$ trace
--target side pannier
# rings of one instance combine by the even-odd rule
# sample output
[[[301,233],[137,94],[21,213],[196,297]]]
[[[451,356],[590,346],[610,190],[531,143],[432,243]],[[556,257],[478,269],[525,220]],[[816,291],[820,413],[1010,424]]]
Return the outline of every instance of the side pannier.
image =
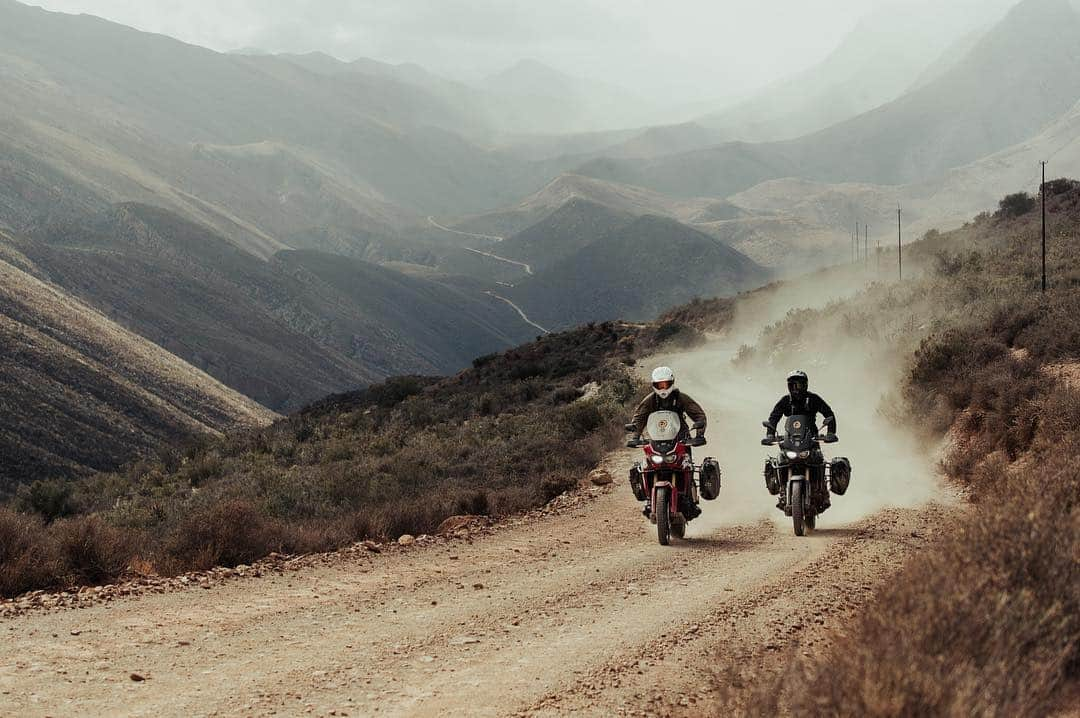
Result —
[[[700,469],[699,488],[701,497],[706,500],[711,501],[716,500],[720,494],[721,486],[721,470],[718,462],[713,458],[706,458],[703,462]]]
[[[849,459],[844,457],[837,457],[832,460],[829,465],[829,486],[831,491],[838,496],[844,495],[847,491],[850,484],[852,469]]]

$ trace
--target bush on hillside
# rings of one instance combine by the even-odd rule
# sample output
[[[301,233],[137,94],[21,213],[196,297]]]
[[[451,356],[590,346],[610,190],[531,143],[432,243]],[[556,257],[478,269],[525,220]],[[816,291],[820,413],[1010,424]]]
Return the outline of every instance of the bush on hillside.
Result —
[[[999,210],[998,215],[1006,218],[1013,217],[1018,217],[1026,214],[1034,209],[1036,204],[1036,199],[1024,191],[1008,195],[999,202]]]

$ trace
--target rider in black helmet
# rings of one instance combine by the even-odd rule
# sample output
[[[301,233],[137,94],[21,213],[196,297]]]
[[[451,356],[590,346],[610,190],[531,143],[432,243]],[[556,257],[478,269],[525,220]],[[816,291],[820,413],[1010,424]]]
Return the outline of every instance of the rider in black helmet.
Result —
[[[833,436],[837,430],[837,423],[833,411],[824,399],[808,390],[808,377],[805,372],[797,370],[790,373],[787,377],[788,394],[784,396],[777,402],[768,419],[768,435],[764,443],[775,440],[776,428],[781,418],[796,415],[802,415],[810,418],[810,428],[817,436],[817,414],[823,415],[827,433]],[[823,457],[821,457],[822,465],[817,477],[824,488],[824,474]],[[823,489],[822,500],[827,506],[829,502],[829,492]],[[785,498],[782,494],[779,498],[778,507],[782,508]]]
[[[821,396],[808,391],[808,377],[805,372],[797,370],[790,373],[787,377],[788,394],[784,396],[777,402],[768,419],[769,433],[769,438],[775,437],[776,428],[781,418],[794,415],[805,415],[812,419],[816,428],[816,414],[821,414],[824,418],[825,424],[830,434],[836,434],[837,426],[834,412]]]

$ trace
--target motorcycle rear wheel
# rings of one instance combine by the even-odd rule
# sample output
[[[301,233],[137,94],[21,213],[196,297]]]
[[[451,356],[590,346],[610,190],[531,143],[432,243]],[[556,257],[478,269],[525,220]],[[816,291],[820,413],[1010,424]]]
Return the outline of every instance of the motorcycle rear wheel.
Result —
[[[805,515],[805,522],[806,528],[810,529],[811,531],[816,529],[816,523],[817,515],[812,513]]]
[[[684,518],[682,521],[678,519],[672,522],[672,534],[677,538],[684,539],[686,530],[687,523]]]
[[[668,488],[659,488],[657,492],[655,505],[653,508],[656,518],[657,531],[659,543],[666,546],[670,544],[671,526],[670,501],[670,492]]]
[[[795,535],[800,537],[805,535],[804,511],[803,482],[793,482],[791,485],[791,513],[793,521],[793,526]]]

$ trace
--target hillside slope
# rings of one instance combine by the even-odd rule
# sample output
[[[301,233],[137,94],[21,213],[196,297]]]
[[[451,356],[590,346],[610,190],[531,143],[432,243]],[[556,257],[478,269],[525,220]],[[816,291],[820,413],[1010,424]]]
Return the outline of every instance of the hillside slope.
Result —
[[[534,271],[541,271],[572,255],[600,237],[615,229],[624,227],[634,221],[634,215],[582,198],[571,198],[540,221],[507,239],[498,245],[498,251],[503,256],[528,263]]]
[[[356,387],[396,373],[449,373],[466,365],[474,356],[517,343],[535,334],[513,311],[477,291],[467,292],[357,260],[307,251],[282,253],[266,262],[238,249],[213,232],[160,209],[130,203],[78,222],[59,223],[43,228],[18,245],[41,274],[128,327],[241,392],[275,409],[293,409],[327,394]]]
[[[516,284],[508,293],[536,321],[545,326],[556,328],[619,317],[634,321],[654,318],[672,306],[684,303],[694,298],[733,294],[762,284],[769,273],[740,252],[705,234],[669,218],[646,214],[626,225],[619,224],[584,244],[579,250]]]
[[[154,453],[163,446],[179,440],[215,435],[237,426],[261,426],[271,422],[276,415],[157,346],[128,331],[85,304],[32,275],[33,262],[14,249],[13,239],[0,232],[0,340],[5,361],[0,364],[0,403],[4,418],[0,425],[0,494],[7,494],[16,483],[116,469],[122,462]]]

